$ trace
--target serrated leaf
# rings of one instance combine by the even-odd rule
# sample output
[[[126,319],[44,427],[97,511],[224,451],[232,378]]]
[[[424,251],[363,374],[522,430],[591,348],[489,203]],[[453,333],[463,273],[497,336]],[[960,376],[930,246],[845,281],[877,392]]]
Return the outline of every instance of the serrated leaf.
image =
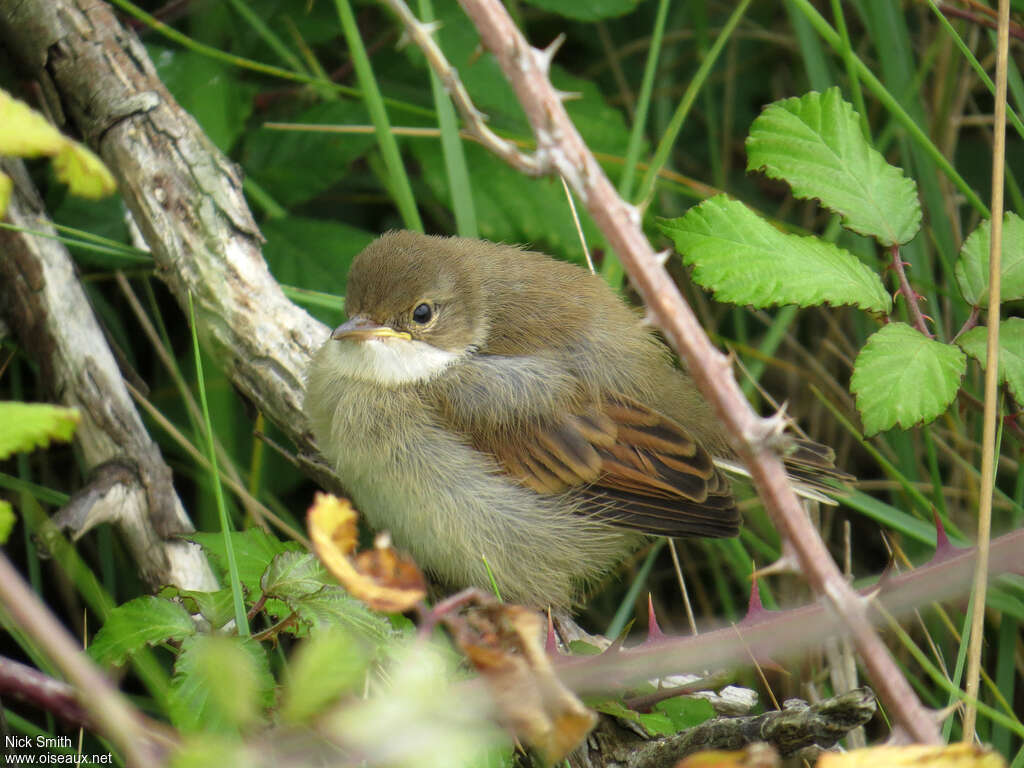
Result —
[[[88,648],[89,655],[99,663],[105,665],[121,665],[133,654],[146,646],[168,641],[182,640],[194,634],[196,630],[189,613],[178,603],[152,596],[142,596],[114,608]]]
[[[354,692],[364,678],[370,657],[363,645],[355,640],[352,634],[338,627],[328,627],[318,631],[311,632],[309,638],[301,644],[290,660],[288,680],[283,692],[280,715],[283,720],[294,723],[301,723],[318,713],[345,694]]]
[[[827,208],[839,214],[845,227],[876,239],[884,245],[903,244],[913,238],[920,227],[921,211],[915,182],[904,176],[902,170],[889,164],[867,141],[852,105],[843,100],[839,88],[833,87],[822,93],[814,92],[770,104],[753,123],[746,144],[748,155],[748,171],[761,170],[770,177],[786,181],[798,198],[816,198]]]
[[[929,339],[905,323],[891,323],[871,336],[856,358],[850,385],[862,417],[866,434],[871,435],[897,425],[905,429],[933,419],[945,411],[956,396],[964,372],[966,357],[958,347]]]
[[[328,584],[332,584],[333,580],[316,556],[307,552],[284,552],[275,557],[262,576],[260,584],[264,594],[282,599],[298,599],[318,591]]]
[[[188,612],[201,614],[215,630],[221,628],[234,618],[233,596],[230,587],[214,591],[182,590],[172,587],[165,587],[159,594],[165,597],[180,597]]]
[[[198,635],[184,640],[174,668],[169,699],[170,717],[175,726],[184,731],[204,731],[233,732],[257,721],[273,702],[274,682],[264,648],[253,639],[221,635]]]
[[[991,230],[991,219],[981,223],[963,244],[955,267],[955,276],[964,298],[973,305],[987,307],[989,302],[989,257]],[[1003,222],[1001,265],[1001,300],[1005,302],[1024,298],[1024,219],[1011,212],[1006,212]]]
[[[16,452],[25,452],[48,446],[52,440],[64,442],[70,441],[80,418],[80,413],[75,409],[39,403],[7,402],[0,402],[0,444],[0,460],[4,459]]]
[[[1009,318],[1000,322],[999,331],[999,380],[1007,385],[1012,395],[1018,404],[1024,403],[1024,318]],[[982,367],[987,367],[987,327],[976,327],[961,336],[957,343],[962,349],[981,363]]]
[[[0,156],[32,157],[57,154],[68,140],[38,112],[0,88]]]
[[[10,503],[5,500],[0,500],[0,545],[4,545],[7,541],[16,521],[16,517]]]
[[[303,637],[309,629],[337,626],[350,630],[358,636],[376,645],[391,637],[394,633],[385,617],[370,610],[366,605],[349,595],[341,587],[329,585],[314,593],[287,601],[288,610],[296,612],[299,622],[296,634]],[[284,617],[268,602],[267,612],[279,619]]]
[[[891,308],[891,299],[877,275],[848,251],[814,237],[802,237],[781,232],[738,201],[719,195],[691,208],[682,218],[658,220],[659,229],[674,241],[686,264],[694,267],[693,280],[714,292],[717,300],[758,307],[788,304],[810,306],[825,303],[836,305],[854,305],[870,311],[887,314]]]
[[[230,533],[241,582],[251,595],[258,592],[261,577],[275,556],[286,551],[301,550],[301,545],[294,542],[282,542],[260,528],[251,528],[244,531]],[[187,536],[201,546],[220,568],[221,576],[226,572],[226,551],[222,533],[198,532]]]

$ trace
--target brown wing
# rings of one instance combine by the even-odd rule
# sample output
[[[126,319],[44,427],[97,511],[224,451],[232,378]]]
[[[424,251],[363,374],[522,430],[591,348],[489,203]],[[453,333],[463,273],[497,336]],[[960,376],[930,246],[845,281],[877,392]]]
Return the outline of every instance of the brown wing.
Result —
[[[561,421],[531,430],[517,440],[479,447],[492,453],[507,472],[528,487],[542,494],[574,493],[580,501],[581,512],[615,524],[658,535],[723,537],[737,534],[740,520],[727,479],[714,467],[711,456],[680,424],[631,399],[617,396],[599,404],[591,404],[584,412],[567,413]]]

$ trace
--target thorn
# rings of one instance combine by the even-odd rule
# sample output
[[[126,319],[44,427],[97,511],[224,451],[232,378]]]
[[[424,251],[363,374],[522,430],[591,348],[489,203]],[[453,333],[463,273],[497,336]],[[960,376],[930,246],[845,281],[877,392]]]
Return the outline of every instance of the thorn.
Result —
[[[533,49],[537,63],[546,76],[549,72],[552,61],[560,48],[565,41],[566,37],[564,33],[560,33],[548,46],[543,49]]]
[[[656,260],[660,266],[664,267],[667,263],[672,253],[672,249],[665,249],[665,250],[657,252],[656,251],[654,255]]]
[[[408,29],[404,28],[403,29],[395,45],[395,51],[402,51],[411,41],[411,37]]]
[[[666,636],[660,628],[654,610],[650,592],[648,595],[648,635],[644,645],[656,643],[666,638]]]
[[[782,547],[782,554],[775,562],[754,571],[751,575],[751,579],[758,579],[770,575],[781,573],[799,573],[798,561],[792,547],[789,542],[784,540]]]
[[[883,585],[880,580],[873,586],[862,592],[858,593],[866,606],[870,607],[870,604],[875,602],[883,590]]]
[[[963,705],[961,702],[957,702],[941,709],[932,711],[930,714],[935,718],[937,724],[941,724],[951,715],[961,709],[962,709]]]
[[[640,321],[640,325],[643,327],[657,327],[657,323],[653,315],[649,309],[646,309]]]
[[[432,36],[438,32],[444,26],[442,21],[438,20],[427,22],[423,22],[419,23],[419,28],[424,31],[427,35]]]
[[[745,437],[749,443],[755,447],[763,446],[776,451],[785,445],[785,432],[789,423],[789,419],[786,413],[786,403],[783,403],[773,415],[765,418],[758,419]]]
[[[885,567],[878,580],[875,586],[879,589],[884,588],[886,584],[898,574],[894,553],[891,553]]]
[[[584,95],[580,92],[572,91],[564,91],[557,89],[553,89],[554,92],[558,99],[563,102],[568,101],[581,99]]]
[[[547,612],[547,634],[545,644],[545,650],[549,656],[555,656],[560,654],[557,637],[555,632],[550,607]]]
[[[742,626],[756,623],[764,618],[768,612],[764,607],[760,595],[758,579],[756,571],[752,576],[752,580],[747,613],[739,623]]]
[[[936,530],[936,548],[930,563],[940,563],[953,557],[962,549],[953,545],[949,539],[943,523],[938,513],[937,509],[933,506],[932,510],[934,522]]]

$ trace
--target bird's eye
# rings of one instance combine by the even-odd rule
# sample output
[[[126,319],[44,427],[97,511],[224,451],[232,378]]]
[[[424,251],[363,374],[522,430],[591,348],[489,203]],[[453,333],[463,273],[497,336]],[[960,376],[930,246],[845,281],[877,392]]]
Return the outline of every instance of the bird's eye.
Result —
[[[426,324],[432,317],[433,313],[429,304],[425,303],[421,303],[413,310],[412,317],[415,322],[419,324]]]

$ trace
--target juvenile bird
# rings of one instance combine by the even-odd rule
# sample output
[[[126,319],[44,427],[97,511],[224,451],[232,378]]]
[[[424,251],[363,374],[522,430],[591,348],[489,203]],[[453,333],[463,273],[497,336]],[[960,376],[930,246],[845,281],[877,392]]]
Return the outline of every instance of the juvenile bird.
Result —
[[[319,447],[372,527],[389,530],[395,542],[438,579],[452,587],[490,586],[489,568],[505,600],[541,607],[572,608],[585,585],[604,575],[650,535],[727,537],[737,534],[740,520],[729,481],[715,463],[737,464],[720,426],[687,374],[675,367],[668,349],[602,279],[576,266],[521,248],[476,240],[396,231],[381,236],[354,259],[348,278],[345,321],[316,354],[308,373],[305,410]],[[822,498],[820,477],[834,475],[831,450],[799,440],[787,463],[807,494]]]

